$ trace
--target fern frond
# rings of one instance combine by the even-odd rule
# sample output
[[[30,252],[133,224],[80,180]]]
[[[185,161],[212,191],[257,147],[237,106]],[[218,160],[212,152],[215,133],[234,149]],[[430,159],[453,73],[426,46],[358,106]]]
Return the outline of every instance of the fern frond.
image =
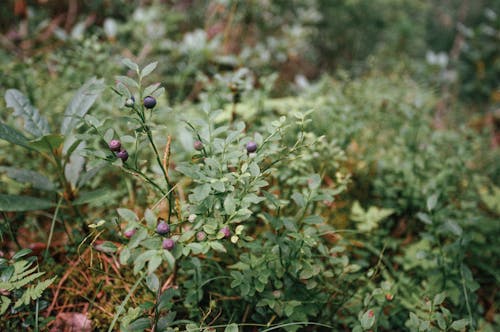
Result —
[[[53,278],[45,280],[39,283],[36,286],[32,286],[27,289],[26,290],[23,294],[21,298],[14,304],[14,308],[17,308],[24,304],[24,305],[28,305],[29,304],[31,300],[35,300],[39,298],[42,294],[45,289],[46,289],[55,281],[56,277],[53,277]]]
[[[8,297],[4,296],[0,296],[0,315],[3,315],[7,310],[11,302],[11,301]]]

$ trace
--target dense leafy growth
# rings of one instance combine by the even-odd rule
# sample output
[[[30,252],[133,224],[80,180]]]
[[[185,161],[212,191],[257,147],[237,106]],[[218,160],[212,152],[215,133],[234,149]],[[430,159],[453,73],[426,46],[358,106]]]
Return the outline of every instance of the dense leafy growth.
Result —
[[[304,0],[282,1],[106,1],[80,1],[32,3],[12,0],[1,4],[2,34],[0,92],[4,97],[0,114],[0,315],[0,330],[165,331],[498,331],[500,232],[499,36],[500,8],[496,1],[342,1]]]

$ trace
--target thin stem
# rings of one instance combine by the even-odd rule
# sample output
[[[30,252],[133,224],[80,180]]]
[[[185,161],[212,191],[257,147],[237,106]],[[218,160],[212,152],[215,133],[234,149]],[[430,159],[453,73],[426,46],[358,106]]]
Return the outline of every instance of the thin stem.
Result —
[[[136,289],[145,277],[146,275],[144,272],[139,279],[138,279],[129,292],[126,297],[120,305],[116,314],[115,315],[113,320],[111,324],[108,329],[108,332],[114,331],[113,330],[114,326],[116,323],[119,317],[123,311],[125,306],[128,302],[130,298],[135,291]]]
[[[55,224],[59,210],[60,207],[63,199],[63,196],[61,196],[58,202],[52,219],[51,226],[48,239],[47,242],[46,249],[44,255],[44,260],[46,260],[48,258],[49,250],[53,235],[55,226]]]

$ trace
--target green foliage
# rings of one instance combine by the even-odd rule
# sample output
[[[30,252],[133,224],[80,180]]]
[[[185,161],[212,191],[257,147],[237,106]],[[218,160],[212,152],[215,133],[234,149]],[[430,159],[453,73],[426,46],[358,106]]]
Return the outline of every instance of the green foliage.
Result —
[[[0,315],[4,315],[7,311],[13,302],[12,309],[17,311],[21,310],[40,298],[45,290],[55,281],[56,277],[41,281],[37,280],[46,273],[44,272],[37,272],[38,266],[33,264],[37,261],[31,258],[26,259],[22,258],[31,252],[28,248],[18,252],[13,256],[11,262],[1,257],[0,262],[0,289],[3,295],[0,298]]]

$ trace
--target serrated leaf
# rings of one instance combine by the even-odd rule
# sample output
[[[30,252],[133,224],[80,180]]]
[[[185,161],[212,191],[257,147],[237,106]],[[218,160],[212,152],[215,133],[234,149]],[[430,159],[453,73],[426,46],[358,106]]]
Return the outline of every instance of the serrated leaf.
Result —
[[[12,179],[18,182],[23,183],[28,183],[34,188],[47,191],[53,191],[57,188],[53,182],[44,175],[34,171],[24,169],[20,169],[12,167],[0,167],[0,172],[6,172],[7,176]]]
[[[141,71],[140,76],[143,78],[148,75],[152,72],[154,71],[157,66],[158,62],[156,61],[157,62],[153,62],[144,67]]]
[[[54,202],[47,200],[39,198],[29,196],[13,195],[8,195],[0,194],[0,211],[8,211],[12,212],[27,211],[42,210],[50,208],[55,206]]]
[[[13,89],[8,89],[5,94],[5,99],[7,107],[13,108],[14,110],[13,116],[21,116],[24,120],[24,127],[26,131],[27,131],[36,137],[42,136],[50,133],[50,129],[46,118],[40,115],[39,111],[33,106],[31,104],[27,97],[24,96],[19,90]]]
[[[104,89],[103,79],[98,79],[94,77],[87,81],[75,94],[65,110],[63,122],[62,121],[60,132],[63,135],[68,135],[83,118],[98,97]]]
[[[28,149],[33,150],[33,147],[31,147],[27,138],[20,132],[4,123],[0,122],[0,139],[2,139],[13,144],[21,146]]]

